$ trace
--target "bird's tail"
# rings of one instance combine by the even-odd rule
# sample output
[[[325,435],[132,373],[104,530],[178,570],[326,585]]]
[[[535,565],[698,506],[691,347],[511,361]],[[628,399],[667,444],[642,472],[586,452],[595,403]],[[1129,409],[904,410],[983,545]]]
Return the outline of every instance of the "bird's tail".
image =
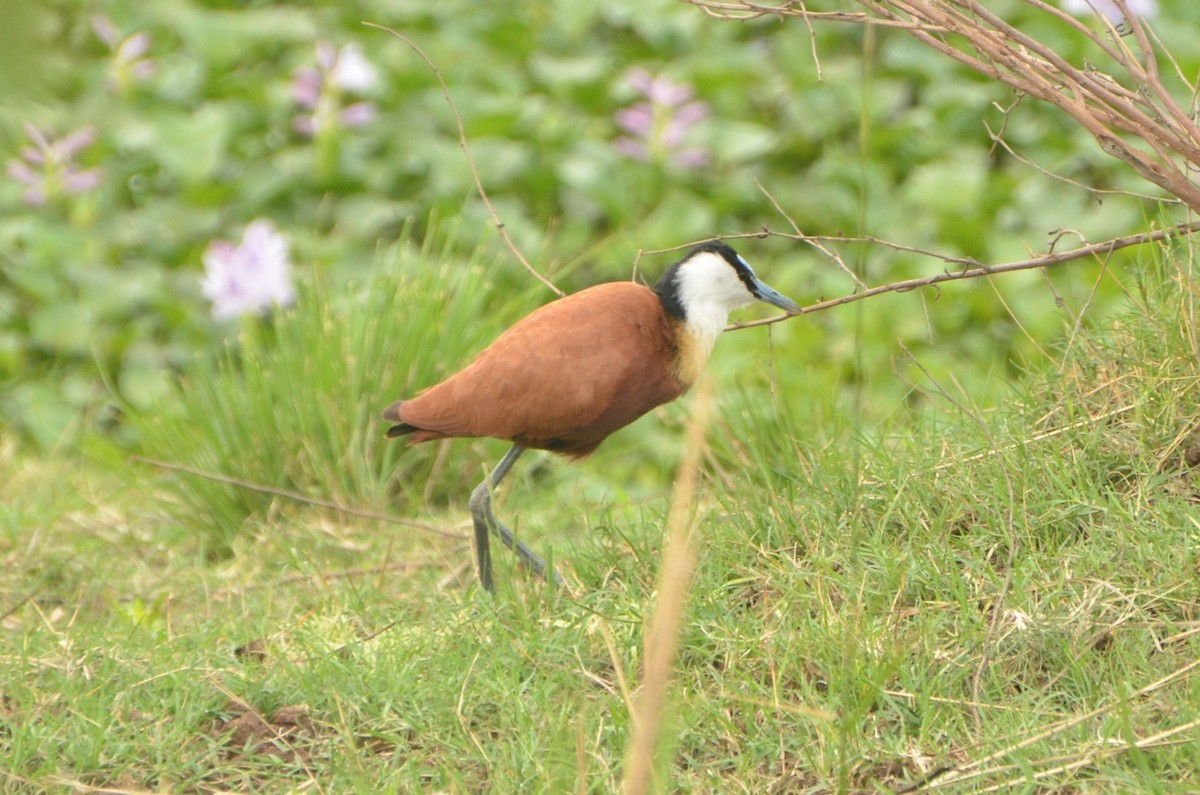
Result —
[[[398,423],[388,428],[385,434],[386,438],[395,438],[409,434],[418,430],[417,427],[404,422],[400,417],[399,410],[403,401],[396,401],[387,407],[383,413],[383,419],[388,421]]]

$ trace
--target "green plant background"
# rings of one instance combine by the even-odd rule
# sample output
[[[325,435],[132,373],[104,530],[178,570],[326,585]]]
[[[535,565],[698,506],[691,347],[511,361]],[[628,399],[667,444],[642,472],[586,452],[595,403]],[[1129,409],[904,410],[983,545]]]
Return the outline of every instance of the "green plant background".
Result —
[[[1011,95],[895,32],[822,24],[811,39],[803,25],[718,23],[682,3],[538,2],[517,6],[466,2],[210,3],[168,2],[57,2],[0,9],[12,26],[13,50],[2,69],[8,100],[0,106],[0,152],[16,158],[27,121],[60,135],[94,124],[99,140],[82,157],[105,174],[101,189],[42,209],[24,206],[15,180],[0,180],[0,407],[4,428],[40,449],[69,445],[95,432],[124,446],[138,444],[123,415],[171,401],[173,374],[198,357],[218,354],[238,328],[212,322],[198,288],[203,250],[213,238],[235,239],[253,218],[268,217],[289,237],[299,278],[338,293],[377,270],[389,247],[436,236],[437,219],[454,219],[458,248],[437,263],[443,277],[485,246],[494,262],[492,292],[526,295],[525,309],[549,298],[497,243],[434,75],[406,45],[362,21],[395,27],[428,52],[450,87],[487,190],[522,252],[567,290],[629,275],[637,253],[723,233],[790,228],[763,189],[809,234],[867,234],[995,264],[1044,249],[1053,230],[1077,230],[1094,240],[1161,222],[1153,205],[1118,197],[1103,198],[1043,175],[991,146],[984,123],[999,130]],[[1022,369],[1064,326],[1040,275],[1027,274],[904,299],[791,323],[775,333],[781,368],[847,391],[867,420],[887,415],[905,396],[892,377],[897,338],[921,350],[927,365],[1004,390],[988,375]],[[710,167],[689,171],[626,159],[613,150],[614,112],[635,99],[625,76],[635,66],[691,85],[712,110],[695,139],[713,153]],[[292,70],[312,64],[317,40],[358,44],[381,73],[375,121],[315,143],[293,132]],[[1022,155],[1062,176],[1097,187],[1147,190],[1067,121],[1027,100],[1007,122],[1006,137]],[[777,286],[803,302],[850,292],[851,281],[809,247],[776,239],[744,241],[741,251]],[[107,15],[122,34],[148,31],[156,74],[117,91],[105,86],[112,57],[90,26],[95,13]],[[875,247],[850,247],[845,259],[871,284],[930,272],[939,262]],[[1195,71],[1197,22],[1181,3],[1167,3],[1161,33],[1186,75]],[[1001,4],[1073,58],[1087,53],[1081,37],[1015,4]],[[1056,278],[1077,306],[1089,295],[1098,271],[1084,264]],[[651,279],[671,261],[660,256],[639,261]],[[1102,282],[1092,317],[1120,292]]]
[[[16,180],[0,174],[0,792],[615,792],[622,775],[648,619],[656,607],[663,529],[692,397],[653,411],[578,464],[527,454],[497,497],[497,512],[571,583],[552,592],[498,553],[495,598],[474,587],[465,496],[505,447],[485,439],[408,447],[382,440],[381,407],[453,372],[511,323],[552,296],[519,265],[491,227],[435,76],[407,45],[362,21],[392,26],[427,52],[448,84],[488,192],[521,250],[563,289],[663,271],[676,253],[644,253],[713,235],[771,230],[871,236],[991,263],[1176,222],[1175,207],[1055,180],[992,145],[985,123],[1040,167],[1091,188],[1149,190],[1059,115],[1011,95],[890,30],[770,20],[720,23],[677,1],[259,3],[0,1],[0,160],[19,158],[28,121],[58,136],[91,124],[98,135],[80,165],[104,169],[99,190],[29,208]],[[1195,792],[1199,565],[1196,245],[1176,240],[1095,261],[893,295],[721,337],[708,370],[717,394],[696,509],[701,546],[657,766],[663,793],[899,791],[938,768],[979,763],[992,771],[945,791]],[[264,217],[290,240],[298,298],[289,310],[218,324],[200,290],[204,250]],[[637,99],[626,77],[636,67],[691,85],[712,110],[691,141],[712,151],[710,166],[690,171],[618,156],[614,113]],[[293,131],[292,71],[314,63],[316,42],[356,43],[380,72],[376,120],[315,142]],[[778,236],[737,242],[764,280],[802,303],[851,293],[853,281],[813,248]],[[123,35],[148,31],[155,75],[110,89],[111,54],[92,30],[92,14],[104,13]],[[941,272],[945,262],[876,245],[843,245],[843,260],[869,284]],[[1192,0],[1165,0],[1156,30],[1186,76],[1200,71],[1200,16]],[[1018,3],[997,0],[993,7],[1075,60],[1093,58],[1078,36]],[[328,502],[388,514],[389,522],[329,509]],[[235,730],[255,712],[267,721],[258,737]]]

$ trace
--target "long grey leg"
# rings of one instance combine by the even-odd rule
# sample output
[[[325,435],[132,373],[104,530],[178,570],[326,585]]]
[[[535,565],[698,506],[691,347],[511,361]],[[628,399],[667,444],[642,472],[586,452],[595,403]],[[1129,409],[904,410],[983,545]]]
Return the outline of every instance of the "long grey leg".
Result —
[[[545,576],[547,567],[544,561],[526,545],[514,536],[511,530],[496,520],[491,507],[491,493],[501,482],[525,448],[514,444],[489,476],[473,491],[469,501],[475,532],[475,549],[481,586],[490,593],[494,590],[491,565],[489,533],[495,532],[503,544],[516,553],[523,563],[539,576]],[[562,585],[561,576],[551,570],[551,581],[556,585]]]

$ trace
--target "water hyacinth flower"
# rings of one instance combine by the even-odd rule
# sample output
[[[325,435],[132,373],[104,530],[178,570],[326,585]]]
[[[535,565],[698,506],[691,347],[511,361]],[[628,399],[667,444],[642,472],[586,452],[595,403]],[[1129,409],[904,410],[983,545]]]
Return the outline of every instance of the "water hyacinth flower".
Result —
[[[26,187],[21,199],[30,206],[42,206],[55,201],[64,196],[77,195],[96,188],[101,182],[102,172],[99,168],[81,169],[75,161],[75,157],[95,140],[95,127],[87,126],[56,140],[34,125],[27,123],[23,127],[33,145],[22,148],[19,158],[8,161],[6,170],[9,176]]]
[[[201,282],[202,294],[212,302],[212,314],[218,321],[252,313],[262,313],[273,305],[290,306],[295,299],[287,241],[268,221],[259,219],[247,226],[240,244],[236,245],[224,240],[213,240],[203,256],[205,276]]]
[[[1125,15],[1114,0],[1063,0],[1062,6],[1065,11],[1074,14],[1095,14],[1103,16],[1113,25],[1118,25],[1125,20]],[[1157,0],[1126,0],[1126,5],[1131,15],[1141,18],[1150,18],[1157,14],[1158,9]]]
[[[708,103],[692,99],[694,92],[690,86],[674,82],[666,77],[655,77],[643,69],[634,69],[629,73],[628,81],[644,99],[615,113],[616,124],[628,134],[615,139],[614,147],[618,152],[637,160],[669,163],[682,168],[696,168],[705,165],[709,159],[709,152],[701,147],[688,147],[684,145],[690,131],[710,114]]]
[[[110,89],[122,94],[136,82],[150,77],[155,72],[155,64],[145,56],[151,46],[151,39],[148,33],[138,32],[123,39],[110,20],[102,15],[94,15],[92,19],[92,27],[97,36],[107,45],[111,54],[107,83]]]
[[[357,44],[349,44],[338,50],[331,43],[323,41],[316,45],[316,67],[300,67],[294,71],[291,91],[294,102],[307,112],[297,116],[293,123],[294,128],[303,135],[313,137],[338,126],[350,128],[365,125],[376,116],[375,104],[365,100],[343,105],[343,94],[363,94],[372,91],[378,82],[378,75]]]

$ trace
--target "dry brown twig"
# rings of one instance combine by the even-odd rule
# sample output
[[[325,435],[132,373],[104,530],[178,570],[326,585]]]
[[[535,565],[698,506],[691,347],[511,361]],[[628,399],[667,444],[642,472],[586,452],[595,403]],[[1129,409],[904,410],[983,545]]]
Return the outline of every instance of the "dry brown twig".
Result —
[[[1124,14],[1132,49],[1114,26],[1105,21],[1100,32],[1043,0],[1022,1],[1091,40],[1113,65],[1107,73],[1090,63],[1072,64],[1050,47],[1002,19],[978,0],[852,0],[867,10],[863,13],[811,12],[802,0],[789,0],[772,6],[746,0],[685,0],[712,16],[742,21],[768,16],[881,25],[902,29],[929,47],[1017,91],[1058,107],[1088,131],[1104,152],[1126,163],[1140,175],[1196,211],[1200,211],[1200,187],[1188,172],[1200,168],[1200,130],[1190,109],[1182,106],[1161,78],[1158,52],[1146,25],[1130,12],[1125,0],[1112,0]],[[1180,77],[1177,65],[1174,71],[1187,90],[1189,104],[1195,105],[1196,88]]]
[[[297,492],[218,473],[211,472],[187,465],[138,456],[132,456],[132,461],[171,471],[182,473],[256,492],[266,494],[360,518],[405,526],[456,540],[464,540],[467,536],[463,533],[450,530],[427,523],[403,518],[391,514],[356,508],[330,500],[308,496]]]
[[[804,235],[797,222],[784,209],[776,199],[756,177],[755,182],[759,189],[779,214],[787,220],[794,233],[794,238],[807,244],[818,250],[837,265],[854,283],[856,288],[867,289],[867,286],[854,271],[847,266],[838,252],[827,247],[823,243],[821,238]]]
[[[1023,764],[998,762],[1021,750],[1053,737],[1061,735],[1084,723],[1105,715],[1126,705],[1132,704],[1161,689],[1188,679],[1200,671],[1200,660],[1194,660],[1121,699],[1115,699],[1097,708],[1051,723],[1011,744],[984,756],[964,764],[942,768],[910,786],[899,791],[899,795],[906,795],[960,786],[966,782],[986,777],[1021,772]],[[1190,721],[1182,725],[1134,743],[1120,743],[1111,747],[1109,753],[1117,753],[1152,742],[1162,741],[1163,737],[1195,729],[1198,721]],[[1080,759],[1094,759],[1097,755],[1092,749],[1079,755]],[[1043,776],[1051,772],[1063,772],[1064,768],[1039,771]]]
[[[664,548],[657,592],[657,604],[645,635],[644,644],[642,686],[632,715],[633,725],[621,790],[626,795],[641,795],[653,789],[654,761],[667,708],[672,670],[679,643],[680,628],[698,552],[695,537],[696,520],[694,500],[700,474],[701,462],[712,404],[712,389],[710,381],[701,383],[688,427],[685,453],[679,467],[673,499],[666,523],[667,542]]]
[[[884,248],[936,258],[948,264],[960,264],[962,269],[888,283],[837,298],[822,300],[802,308],[801,314],[809,314],[891,292],[905,292],[924,287],[935,286],[945,282],[984,277],[1025,270],[1043,269],[1086,258],[1106,257],[1118,250],[1132,246],[1161,241],[1200,232],[1200,220],[1158,230],[1115,238],[1106,241],[1082,246],[1066,251],[1052,253],[1019,261],[992,266],[982,264],[972,259],[951,257],[872,237],[806,236],[773,231],[765,228],[760,232],[725,236],[726,239],[780,237],[806,242],[813,240],[833,242],[873,244]],[[758,320],[731,324],[726,330],[735,330],[777,323],[794,315],[780,315]]]
[[[364,25],[386,32],[404,43],[422,60],[436,79],[456,125],[459,143],[465,157],[478,193],[488,212],[495,227],[508,248],[527,271],[559,297],[563,297],[565,293],[537,270],[533,266],[525,257],[509,235],[505,224],[490,199],[485,189],[476,163],[469,147],[464,124],[440,70],[431,58],[412,40],[392,28],[365,21]]]
[[[1171,192],[1193,209],[1200,209],[1200,191],[1170,159],[1170,151],[1186,154],[1191,164],[1200,169],[1200,130],[1162,83],[1148,31],[1135,18],[1129,22],[1141,53],[1141,61],[1114,35],[1111,42],[1066,13],[1039,0],[1024,0],[1027,4],[1051,14],[1088,37],[1131,75],[1136,88],[1128,88],[1090,66],[1074,68],[1047,48],[986,11],[976,0],[853,0],[867,7],[867,12],[809,11],[804,0],[788,0],[775,6],[746,0],[686,0],[713,17],[744,20],[768,16],[803,18],[813,36],[813,21],[871,24],[904,29],[939,50],[1016,89],[1062,107],[1095,135],[1105,151],[1126,161],[1150,181]],[[1194,223],[1113,240],[999,266],[987,266],[971,258],[955,257],[868,236],[806,236],[762,184],[760,190],[795,230],[791,235],[772,231],[726,236],[730,238],[785,236],[816,248],[853,279],[857,291],[851,295],[822,301],[804,308],[806,314],[890,292],[901,292],[944,282],[1052,266],[1091,256],[1106,255],[1125,247],[1200,231],[1200,224]],[[964,269],[869,288],[846,266],[839,253],[823,243],[871,243],[892,250],[923,255]],[[393,29],[367,22],[367,26],[387,32],[413,50],[433,73],[454,118],[460,143],[478,193],[503,241],[526,270],[560,297],[566,294],[533,267],[514,243],[487,193],[469,147],[463,122],[439,68],[416,43]],[[1129,149],[1112,130],[1143,136],[1164,160],[1158,164],[1146,153]],[[766,325],[788,319],[786,315],[728,326],[730,330]],[[957,51],[943,38],[954,32],[968,43]],[[1161,135],[1146,133],[1155,120],[1162,120],[1168,129]],[[969,56],[967,44],[989,58]],[[993,141],[1011,149],[993,133]]]

